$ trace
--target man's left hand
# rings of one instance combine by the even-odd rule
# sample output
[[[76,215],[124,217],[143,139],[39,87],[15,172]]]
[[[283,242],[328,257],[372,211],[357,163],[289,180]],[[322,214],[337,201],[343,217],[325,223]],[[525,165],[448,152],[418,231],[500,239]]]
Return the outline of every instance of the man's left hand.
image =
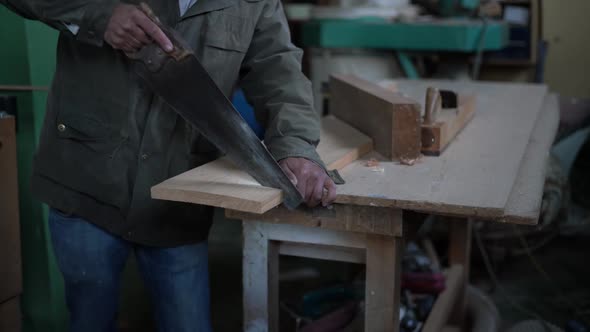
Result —
[[[328,175],[324,169],[317,164],[305,158],[290,157],[280,160],[279,164],[285,173],[297,188],[303,197],[306,204],[310,207],[315,207],[321,202],[324,207],[328,206],[336,199],[336,185]]]

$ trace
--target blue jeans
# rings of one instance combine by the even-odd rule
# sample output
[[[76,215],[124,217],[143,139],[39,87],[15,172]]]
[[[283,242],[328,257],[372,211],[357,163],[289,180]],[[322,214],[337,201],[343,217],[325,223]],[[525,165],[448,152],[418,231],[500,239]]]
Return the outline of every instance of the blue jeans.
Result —
[[[66,300],[70,315],[70,332],[109,332],[116,331],[116,324],[121,275],[131,249],[135,252],[140,271],[146,287],[151,295],[158,331],[189,332],[211,332],[210,316],[208,264],[208,249],[207,242],[170,248],[149,247],[133,244],[110,234],[81,218],[65,216],[51,208],[49,215],[49,222],[54,252],[65,283]]]

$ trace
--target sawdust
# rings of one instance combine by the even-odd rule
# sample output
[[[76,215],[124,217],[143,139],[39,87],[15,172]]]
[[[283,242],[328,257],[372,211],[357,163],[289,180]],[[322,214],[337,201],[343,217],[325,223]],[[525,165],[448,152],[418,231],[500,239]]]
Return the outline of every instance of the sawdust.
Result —
[[[371,171],[375,172],[384,173],[384,167],[380,166],[380,162],[376,159],[374,158],[372,158],[367,161],[366,160],[365,166],[369,168]]]

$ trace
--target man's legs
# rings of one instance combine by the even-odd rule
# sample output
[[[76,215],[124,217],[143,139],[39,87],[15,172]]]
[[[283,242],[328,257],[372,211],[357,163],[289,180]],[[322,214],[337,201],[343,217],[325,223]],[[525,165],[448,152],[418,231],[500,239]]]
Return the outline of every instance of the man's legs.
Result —
[[[54,252],[65,283],[66,300],[70,315],[70,332],[116,332],[116,318],[117,314],[121,273],[126,262],[131,245],[125,241],[110,234],[80,218],[64,216],[51,208],[49,215],[49,222]]]
[[[201,243],[171,248],[160,248],[141,246],[136,246],[136,257],[147,288],[150,291],[159,332],[211,332],[210,313],[210,305],[208,267],[208,247],[206,241]]]

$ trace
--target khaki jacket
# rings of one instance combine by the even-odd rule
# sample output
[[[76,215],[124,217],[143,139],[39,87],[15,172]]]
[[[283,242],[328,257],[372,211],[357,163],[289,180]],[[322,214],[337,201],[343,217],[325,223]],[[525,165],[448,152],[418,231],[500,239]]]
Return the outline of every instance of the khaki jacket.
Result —
[[[56,0],[0,0],[6,6],[26,17],[42,21],[61,30],[57,50],[57,67],[49,95],[46,116],[35,160],[32,182],[34,193],[46,203],[62,211],[80,216],[115,234],[137,243],[159,246],[172,246],[206,239],[213,211],[207,207],[150,199],[150,188],[157,183],[218,157],[216,149],[162,101],[142,84],[133,71],[133,64],[121,52],[113,50],[102,38],[113,8],[120,1]],[[265,143],[277,160],[292,156],[304,157],[322,164],[314,148],[319,140],[319,117],[313,108],[310,82],[302,74],[300,64],[302,52],[291,43],[287,24],[280,0],[200,0],[180,18],[177,0],[147,0],[148,4],[165,24],[177,30],[193,48],[196,55],[226,96],[230,96],[237,86],[241,87],[254,108],[258,119],[266,129]],[[78,25],[80,29],[75,35],[65,28],[65,23]]]

